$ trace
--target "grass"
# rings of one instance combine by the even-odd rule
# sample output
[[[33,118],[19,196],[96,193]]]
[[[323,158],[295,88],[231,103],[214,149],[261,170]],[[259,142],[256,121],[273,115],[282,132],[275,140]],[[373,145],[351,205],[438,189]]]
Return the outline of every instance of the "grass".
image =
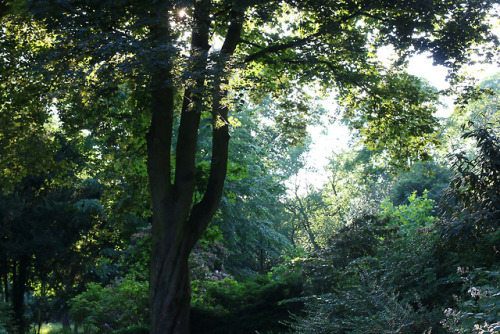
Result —
[[[40,334],[48,334],[62,329],[62,324],[58,323],[45,323],[47,324],[43,324],[40,331]],[[35,333],[37,332],[35,331],[34,331]]]
[[[40,334],[49,334],[50,332],[62,329],[62,325],[58,323],[45,323],[47,324],[43,324],[40,331]],[[36,333],[37,328],[34,328],[36,329],[32,332]]]
[[[61,323],[44,323],[41,328],[40,333],[41,334],[48,334],[58,332],[63,328]],[[36,333],[37,328],[33,329],[32,330],[30,333]],[[73,329],[71,329],[71,333],[73,333]]]

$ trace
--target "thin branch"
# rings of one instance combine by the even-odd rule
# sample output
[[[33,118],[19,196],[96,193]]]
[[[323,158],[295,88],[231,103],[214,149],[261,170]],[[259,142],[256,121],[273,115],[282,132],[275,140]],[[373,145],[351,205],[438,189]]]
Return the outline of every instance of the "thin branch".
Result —
[[[359,15],[371,18],[384,22],[391,22],[387,19],[385,19],[379,16],[372,14],[371,14],[367,12],[359,12]]]
[[[250,41],[244,39],[240,39],[240,41],[244,44],[249,45],[263,49],[262,48],[264,47],[261,45],[259,45]]]
[[[280,52],[290,48],[299,47],[304,45],[311,40],[318,37],[331,32],[326,29],[321,30],[304,38],[300,38],[281,44],[276,44],[266,47],[261,50],[249,55],[245,58],[244,62],[248,63],[262,57],[266,56],[267,54]],[[350,15],[341,18],[335,23],[339,24],[350,20],[360,15],[365,16],[371,15],[371,14],[363,12],[360,10],[355,12]],[[254,45],[258,47],[260,46]]]
[[[317,37],[322,34],[318,32],[307,37],[293,40],[286,43],[280,44],[275,44],[267,47],[250,55],[245,58],[244,62],[248,63],[264,56],[270,53],[276,53],[290,48],[297,47],[304,45],[313,38]]]

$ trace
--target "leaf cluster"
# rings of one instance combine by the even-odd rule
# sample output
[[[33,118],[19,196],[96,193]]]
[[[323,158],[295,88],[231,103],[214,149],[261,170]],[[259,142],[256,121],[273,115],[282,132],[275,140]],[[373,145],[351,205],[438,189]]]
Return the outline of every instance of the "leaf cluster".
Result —
[[[87,332],[98,333],[107,333],[111,331],[115,331],[135,325],[141,325],[147,322],[148,317],[149,301],[148,295],[149,286],[146,282],[138,281],[132,276],[128,276],[114,282],[110,285],[104,286],[97,284],[90,284],[87,291],[73,298],[71,302],[71,315],[74,321],[79,325],[83,325]]]
[[[407,169],[416,161],[425,161],[430,159],[432,150],[439,142],[436,134],[439,126],[438,120],[434,115],[438,102],[438,96],[437,91],[419,78],[404,73],[391,72],[384,74],[376,74],[364,85],[352,88],[350,92],[343,95],[342,100],[346,107],[343,116],[352,130],[356,130],[361,138],[361,142],[369,149],[383,151],[387,156],[396,169]]]
[[[500,205],[500,145],[496,128],[480,127],[465,133],[462,138],[473,138],[476,143],[477,154],[471,157],[463,153],[457,153],[452,156],[452,167],[455,172],[447,194],[447,199],[444,213],[444,223],[443,230],[446,238],[457,240],[462,246],[480,243],[492,236],[498,234],[500,215],[499,209]]]
[[[17,332],[17,329],[15,324],[14,315],[11,304],[3,301],[0,301],[0,333],[4,334],[8,334]]]

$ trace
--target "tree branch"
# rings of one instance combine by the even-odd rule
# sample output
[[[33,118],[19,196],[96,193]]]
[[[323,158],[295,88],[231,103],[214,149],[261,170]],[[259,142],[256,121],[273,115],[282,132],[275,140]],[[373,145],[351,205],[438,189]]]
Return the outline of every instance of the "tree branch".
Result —
[[[159,197],[155,195],[165,191],[169,192],[171,188],[171,163],[170,159],[173,121],[174,99],[174,89],[171,85],[172,79],[171,68],[160,68],[152,77],[152,118],[150,127],[147,137],[148,159],[148,173],[150,177],[150,187],[154,199]],[[158,16],[164,16],[165,20],[155,20],[151,27],[151,38],[161,45],[169,43],[170,33],[168,19],[168,10],[164,6],[157,8]],[[153,203],[157,205],[160,203]]]
[[[227,172],[229,140],[230,138],[229,131],[228,116],[229,108],[223,101],[227,96],[227,90],[222,88],[223,84],[227,82],[227,78],[225,71],[227,64],[234,53],[239,42],[243,26],[243,11],[232,10],[227,34],[220,52],[220,57],[217,65],[220,75],[216,80],[212,108],[212,131],[213,135],[212,142],[212,158],[210,172],[206,190],[202,200],[193,207],[189,221],[189,225],[194,231],[192,241],[193,246],[206,228],[216,211],[223,192],[223,188]]]
[[[280,44],[276,44],[266,47],[261,50],[247,56],[243,62],[248,63],[257,59],[265,56],[270,53],[278,53],[279,51],[283,51],[290,48],[299,47],[306,44],[306,43],[315,38],[329,33],[328,29],[325,29],[326,25],[321,29],[315,33],[303,38],[299,38]],[[345,22],[354,18],[361,15],[364,16],[369,16],[370,14],[361,11],[361,10],[356,11],[350,15],[342,17],[337,21],[336,20],[336,25]],[[250,43],[249,43],[246,44],[255,45]]]
[[[290,48],[297,47],[304,45],[313,38],[321,35],[320,33],[316,33],[307,37],[293,40],[286,43],[280,44],[275,44],[267,47],[257,52],[246,57],[244,61],[246,63],[248,63],[264,56],[270,53],[276,53]]]
[[[209,47],[209,31],[211,20],[208,11],[210,4],[209,0],[195,1],[193,20],[194,20],[191,44],[191,56],[193,63],[190,72],[197,74],[193,83],[185,89],[178,135],[176,153],[175,196],[178,201],[183,207],[179,209],[187,219],[192,202],[192,198],[195,187],[195,161],[198,135],[203,99],[202,93],[205,82]]]

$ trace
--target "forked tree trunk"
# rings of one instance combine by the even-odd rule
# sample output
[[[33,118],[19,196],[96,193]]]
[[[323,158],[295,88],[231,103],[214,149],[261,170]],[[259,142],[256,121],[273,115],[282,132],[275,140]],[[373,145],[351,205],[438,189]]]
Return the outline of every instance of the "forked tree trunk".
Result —
[[[164,57],[166,66],[156,70],[152,77],[151,89],[152,97],[152,120],[147,139],[148,147],[148,171],[153,209],[152,232],[152,261],[150,275],[150,334],[189,334],[190,287],[188,261],[189,254],[205,230],[216,211],[221,198],[227,169],[229,137],[228,126],[228,106],[221,103],[228,93],[221,88],[226,81],[224,77],[224,70],[239,41],[242,24],[242,12],[231,11],[227,34],[217,62],[221,74],[215,81],[209,93],[205,80],[209,47],[210,10],[211,0],[196,0],[194,4],[190,61],[189,71],[196,74],[195,79],[190,85],[183,87],[184,95],[175,153],[175,173],[172,173],[173,162],[171,162],[175,87],[168,53],[158,55],[160,59]],[[212,160],[206,188],[202,200],[197,203],[193,203],[196,179],[196,168],[195,161],[200,120],[207,94],[212,97],[213,130],[212,135]],[[157,1],[155,11],[157,15],[151,28],[153,41],[160,46],[159,50],[168,50],[170,39],[169,14],[169,0]]]

